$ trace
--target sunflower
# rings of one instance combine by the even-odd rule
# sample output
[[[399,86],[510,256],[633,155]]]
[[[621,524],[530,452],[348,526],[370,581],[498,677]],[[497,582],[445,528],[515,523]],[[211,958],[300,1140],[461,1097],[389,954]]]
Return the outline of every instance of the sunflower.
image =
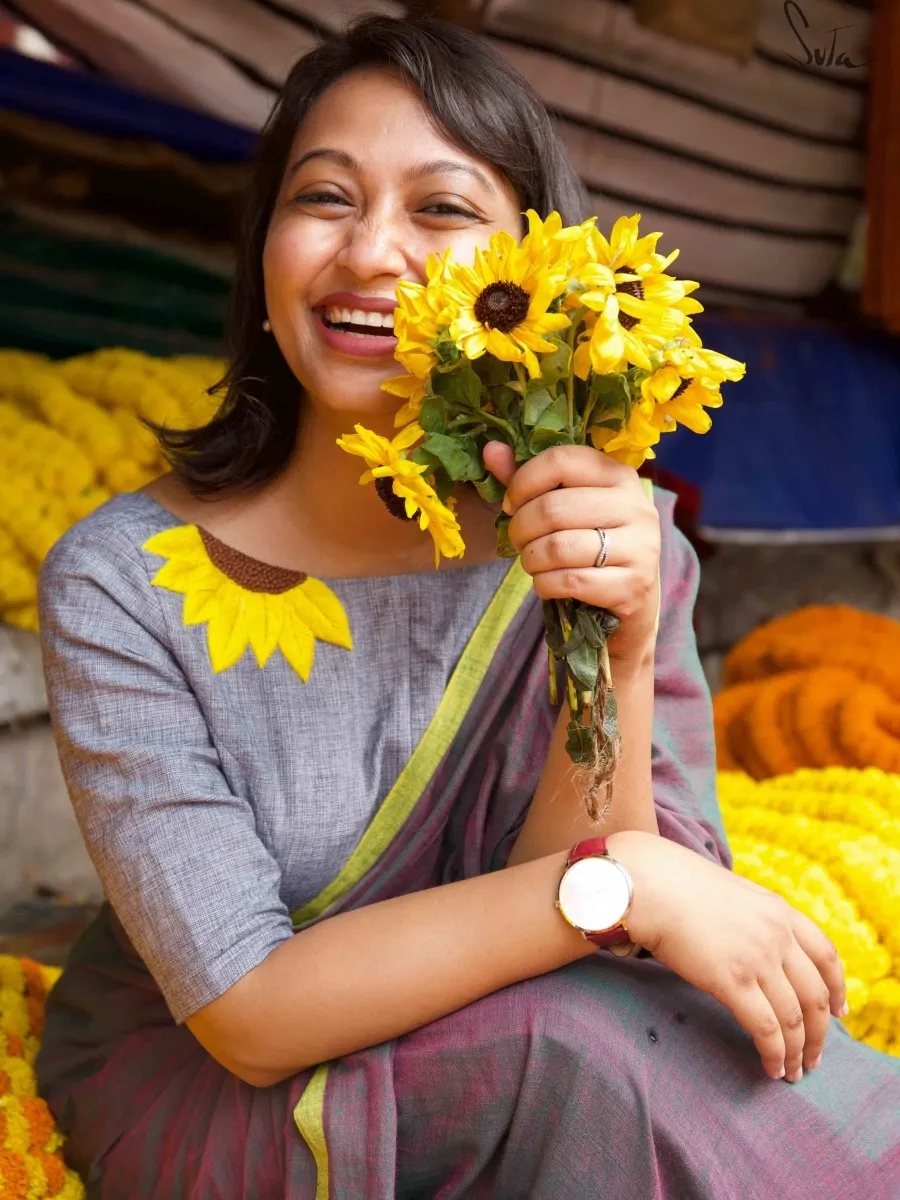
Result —
[[[184,595],[183,616],[184,625],[206,624],[210,660],[213,671],[219,673],[238,663],[249,645],[262,669],[277,648],[305,683],[312,669],[316,639],[352,650],[352,640],[347,617],[339,600],[325,584],[300,572],[266,565],[227,546],[201,528],[189,524],[153,535],[144,545],[143,550],[168,560],[153,576],[152,585]]]
[[[654,419],[656,406],[653,401],[642,398],[635,403],[628,422],[619,431],[596,425],[590,431],[591,443],[598,449],[626,465],[637,468],[647,460],[656,457],[652,447],[659,442],[662,431]]]
[[[530,229],[520,245],[533,260],[541,257],[544,269],[554,273],[563,272],[569,277],[592,258],[592,239],[596,218],[592,217],[579,225],[564,227],[560,214],[554,211],[543,222],[534,209],[529,209],[525,214]]]
[[[579,271],[579,280],[588,288],[580,296],[580,303],[598,314],[587,353],[579,356],[579,372],[583,378],[588,357],[594,372],[605,374],[625,370],[629,364],[650,372],[652,352],[679,335],[687,327],[689,315],[702,311],[702,306],[689,295],[699,286],[695,281],[680,281],[665,273],[678,256],[677,249],[665,258],[655,250],[660,233],[638,237],[639,215],[619,218],[608,241],[596,228],[590,231],[594,259]]]
[[[476,249],[474,267],[448,262],[443,294],[454,314],[450,326],[450,336],[467,358],[476,359],[487,352],[502,361],[524,364],[533,379],[542,373],[536,353],[552,353],[558,348],[545,337],[571,324],[566,314],[547,311],[553,300],[566,290],[567,274],[560,260],[551,266],[547,250],[537,241],[520,245],[505,230],[492,235],[487,250]]]
[[[412,423],[390,440],[358,424],[354,426],[356,434],[339,437],[337,444],[348,453],[362,457],[369,469],[362,474],[359,481],[362,486],[374,480],[377,494],[392,515],[404,520],[418,519],[419,528],[431,534],[435,549],[435,567],[439,565],[441,557],[461,557],[465,549],[459,525],[454,514],[452,500],[445,504],[424,477],[427,468],[406,458],[405,453],[422,437],[423,429],[416,423]]]
[[[745,364],[682,339],[664,348],[657,369],[642,381],[641,397],[654,405],[653,420],[663,432],[681,424],[697,433],[706,433],[712,424],[706,408],[717,408],[723,404],[720,389],[722,382],[740,380],[746,372]]]

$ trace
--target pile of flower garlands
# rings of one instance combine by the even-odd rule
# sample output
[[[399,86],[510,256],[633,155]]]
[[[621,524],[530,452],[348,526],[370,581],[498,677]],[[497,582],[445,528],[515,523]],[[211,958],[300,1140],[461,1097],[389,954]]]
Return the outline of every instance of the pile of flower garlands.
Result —
[[[719,797],[737,872],[778,893],[818,923],[835,944],[847,973],[850,1014],[845,1023],[852,1034],[881,1051],[900,1057],[900,776],[872,770],[833,767],[822,770],[802,770],[758,783],[737,772],[719,772]]]
[[[85,1190],[77,1175],[66,1167],[61,1152],[63,1138],[56,1128],[46,1103],[37,1096],[34,1066],[43,1027],[45,995],[59,975],[59,971],[41,966],[27,959],[0,956],[0,1195],[11,1200],[83,1200]]]
[[[739,642],[724,660],[724,687],[713,700],[719,768],[743,771],[757,780],[789,773],[803,767],[852,766],[900,773],[900,677],[895,664],[900,661],[900,622],[880,615],[838,605],[805,607],[763,625]]]
[[[0,435],[5,445],[4,468],[0,481],[0,620],[27,629],[37,628],[36,583],[40,563],[53,544],[72,524],[117,493],[137,489],[164,469],[157,441],[140,418],[178,427],[198,425],[209,419],[217,404],[205,391],[222,376],[223,364],[216,360],[192,357],[158,359],[130,350],[106,349],[58,362],[20,351],[0,351]]]

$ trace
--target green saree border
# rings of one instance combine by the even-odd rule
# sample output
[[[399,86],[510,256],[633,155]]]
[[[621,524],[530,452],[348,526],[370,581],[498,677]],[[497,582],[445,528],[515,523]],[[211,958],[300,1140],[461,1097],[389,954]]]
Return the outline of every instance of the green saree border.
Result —
[[[384,853],[410,815],[456,735],[502,638],[531,589],[531,579],[516,558],[470,637],[432,719],[415,749],[349,859],[338,874],[319,894],[291,916],[295,929],[302,927],[321,915],[365,875]]]
[[[293,1116],[297,1128],[312,1153],[317,1169],[315,1200],[330,1200],[329,1158],[324,1128],[324,1107],[329,1065],[324,1063],[316,1069],[294,1109]]]

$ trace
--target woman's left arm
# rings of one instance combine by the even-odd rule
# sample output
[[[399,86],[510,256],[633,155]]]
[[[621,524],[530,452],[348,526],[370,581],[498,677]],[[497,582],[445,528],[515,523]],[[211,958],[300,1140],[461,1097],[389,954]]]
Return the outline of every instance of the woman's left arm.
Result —
[[[658,832],[722,863],[728,860],[715,800],[715,768],[710,701],[696,649],[691,621],[699,571],[695,554],[672,522],[673,498],[662,494],[657,508],[634,471],[586,446],[549,449],[514,472],[509,451],[494,442],[485,451],[485,463],[508,487],[506,509],[514,514],[508,531],[541,599],[574,598],[615,611],[622,623],[608,644],[623,747],[609,813],[601,828],[607,834],[626,829]],[[563,705],[535,796],[509,861],[513,864],[564,848],[599,831],[586,813],[575,771],[565,751],[568,710]],[[607,531],[607,565],[595,567],[600,545],[599,527]]]

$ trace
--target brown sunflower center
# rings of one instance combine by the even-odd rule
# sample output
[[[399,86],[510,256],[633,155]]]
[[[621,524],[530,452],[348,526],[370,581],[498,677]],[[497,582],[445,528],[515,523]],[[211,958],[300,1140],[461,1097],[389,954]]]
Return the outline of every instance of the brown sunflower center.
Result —
[[[405,500],[394,493],[391,477],[376,477],[375,482],[375,489],[378,496],[388,510],[391,515],[398,519],[406,521],[414,518],[407,516],[405,509]]]
[[[530,304],[530,295],[518,285],[510,282],[499,281],[489,284],[479,295],[474,306],[474,313],[478,322],[487,328],[496,329],[503,333],[508,333],[524,320],[527,315]]]
[[[677,399],[686,391],[693,381],[693,379],[689,377],[690,378],[684,378],[679,385],[670,398],[670,402]]]
[[[625,293],[634,297],[643,301],[645,293],[642,284],[638,279],[633,281],[623,282],[617,286],[617,292],[621,293]],[[638,319],[620,310],[619,315],[619,323],[627,330],[631,330],[639,323]]]
[[[203,546],[212,564],[231,580],[247,591],[272,595],[282,594],[305,582],[307,578],[306,573],[267,564],[223,543],[202,527],[198,527]]]

